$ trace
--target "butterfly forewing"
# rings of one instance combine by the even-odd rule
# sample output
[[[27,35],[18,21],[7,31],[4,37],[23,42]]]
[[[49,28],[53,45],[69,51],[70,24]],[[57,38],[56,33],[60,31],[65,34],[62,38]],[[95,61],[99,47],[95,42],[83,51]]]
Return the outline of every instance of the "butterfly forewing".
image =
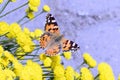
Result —
[[[45,31],[48,32],[50,32],[56,34],[60,34],[59,28],[57,23],[54,17],[50,14],[49,13],[46,17],[46,18]]]

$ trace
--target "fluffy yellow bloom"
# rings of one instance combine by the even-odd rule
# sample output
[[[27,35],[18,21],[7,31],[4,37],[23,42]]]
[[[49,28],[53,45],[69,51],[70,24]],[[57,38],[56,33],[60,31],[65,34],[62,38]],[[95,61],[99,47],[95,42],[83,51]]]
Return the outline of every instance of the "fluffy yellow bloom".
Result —
[[[50,7],[48,5],[44,5],[43,8],[44,13],[45,12],[49,12],[50,11]]]
[[[30,37],[30,36],[27,35],[23,32],[19,32],[21,33],[18,33],[16,38],[17,42],[24,51],[25,52],[32,52],[34,49],[34,45],[33,47],[34,43]]]
[[[69,51],[65,52],[63,52],[64,57],[68,60],[71,59],[71,54],[73,54]]]
[[[2,46],[0,44],[0,58],[2,55],[4,50]]]
[[[64,67],[61,65],[57,66],[55,66],[54,71],[53,69],[54,75],[54,77],[59,78],[65,77],[64,73],[65,73]]]
[[[0,71],[0,79],[3,80],[7,80],[5,79],[10,80],[14,80],[16,76],[14,72],[6,68],[6,69]]]
[[[27,63],[27,64],[23,69],[20,76],[20,80],[42,80],[42,69],[39,64],[36,63],[31,61],[32,60],[28,60]]]
[[[4,74],[5,75],[7,80],[14,80],[16,76],[14,72],[8,69],[4,69],[6,70],[3,70]]]
[[[80,71],[81,73],[81,77],[80,75],[81,79],[79,80],[94,80],[94,78],[91,72],[88,68],[84,67],[83,68],[82,67]]]
[[[64,77],[54,77],[54,79],[52,80],[66,80],[66,78]]]
[[[13,53],[7,52],[9,51],[4,51],[4,54],[5,58],[12,62],[16,59],[15,58],[12,54]]]
[[[96,66],[97,65],[96,61],[92,58],[93,57],[89,55],[91,54],[85,53],[83,55],[84,60],[89,66],[90,67],[92,68]]]
[[[28,4],[30,9],[33,11],[36,11],[34,12],[38,11],[38,7],[40,4],[40,0],[29,0],[29,4]]]
[[[30,37],[35,38],[35,33],[34,32],[30,32]]]
[[[65,71],[65,74],[66,80],[74,80],[74,71],[72,67],[70,66],[68,66]]]
[[[52,61],[51,58],[47,57],[43,62],[44,66],[47,67],[51,66]]]
[[[0,4],[3,3],[3,0],[0,0]]]
[[[46,57],[45,53],[41,53],[39,56],[40,61],[41,60],[45,60],[46,58]]]
[[[120,75],[119,73],[118,80],[120,80]]]
[[[57,66],[61,65],[61,59],[60,55],[55,55],[57,56],[51,56],[52,63],[51,64],[52,69],[53,68]]]
[[[20,33],[22,31],[20,25],[16,23],[12,23],[9,27],[9,33],[7,34],[8,38],[15,38],[19,32]]]
[[[16,60],[17,61],[14,61],[13,65],[14,63],[14,70],[13,70],[16,75],[16,76],[20,76],[23,69],[23,65]]]
[[[2,35],[8,32],[9,32],[9,24],[3,21],[1,22],[0,23],[0,35]]]
[[[43,31],[39,29],[37,29],[34,31],[35,37],[36,38],[38,38],[39,40],[39,38],[43,33]]]
[[[78,80],[80,79],[80,74],[78,72],[74,71],[75,79],[79,79]]]
[[[33,19],[35,17],[33,12],[29,12],[27,15],[27,16],[29,19]]]
[[[110,65],[104,62],[103,62],[99,64],[98,65],[99,78],[101,80],[115,80],[114,75],[110,66]]]
[[[28,28],[24,27],[23,32],[28,35],[30,35],[30,30]]]

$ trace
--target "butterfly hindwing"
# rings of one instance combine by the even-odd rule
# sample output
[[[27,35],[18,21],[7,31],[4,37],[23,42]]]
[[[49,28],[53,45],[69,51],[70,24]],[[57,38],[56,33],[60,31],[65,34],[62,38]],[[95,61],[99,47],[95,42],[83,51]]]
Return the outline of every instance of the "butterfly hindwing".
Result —
[[[70,40],[64,39],[62,42],[62,49],[63,53],[65,51],[71,51],[69,50],[74,51],[75,51],[81,47],[77,46],[79,45],[74,42]]]
[[[60,46],[59,45],[55,45],[55,46],[48,48],[45,52],[46,55],[50,56],[54,56],[60,52]]]

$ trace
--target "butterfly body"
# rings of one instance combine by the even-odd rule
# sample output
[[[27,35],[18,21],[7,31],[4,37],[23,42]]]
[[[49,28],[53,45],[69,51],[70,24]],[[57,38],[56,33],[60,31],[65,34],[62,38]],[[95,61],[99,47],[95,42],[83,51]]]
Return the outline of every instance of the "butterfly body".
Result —
[[[62,52],[71,50],[73,51],[76,51],[78,48],[79,50],[79,48],[78,44],[77,44],[70,40],[65,39],[63,35],[60,34],[59,28],[57,22],[56,22],[54,17],[50,14],[49,13],[46,17],[45,32],[40,38],[40,47],[44,49],[45,49],[45,54],[49,56],[53,56],[57,54],[61,51],[64,51]]]

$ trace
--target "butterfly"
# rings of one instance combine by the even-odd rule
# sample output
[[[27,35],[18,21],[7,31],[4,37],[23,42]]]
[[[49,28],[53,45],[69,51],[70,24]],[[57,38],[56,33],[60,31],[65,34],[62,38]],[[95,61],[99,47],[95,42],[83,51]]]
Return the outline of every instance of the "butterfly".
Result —
[[[40,47],[43,49],[45,49],[45,54],[49,56],[53,56],[57,55],[61,50],[63,52],[68,51],[77,51],[80,47],[74,42],[70,40],[64,38],[64,35],[61,35],[60,32],[58,25],[53,15],[52,17],[52,14],[47,14],[46,18],[46,22],[44,30],[45,30],[45,31],[40,38]]]

